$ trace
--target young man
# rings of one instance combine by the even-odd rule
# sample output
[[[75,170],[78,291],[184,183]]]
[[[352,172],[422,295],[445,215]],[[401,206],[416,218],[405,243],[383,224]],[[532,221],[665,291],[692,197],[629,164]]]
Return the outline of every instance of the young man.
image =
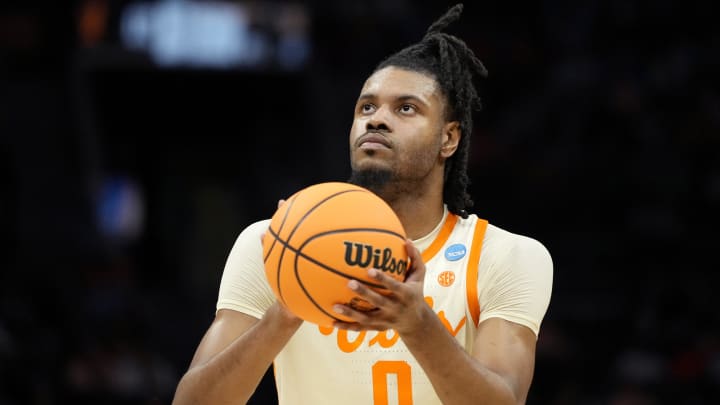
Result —
[[[337,323],[332,330],[303,322],[275,301],[264,275],[260,235],[267,229],[268,220],[253,224],[242,232],[230,254],[221,283],[216,317],[199,346],[188,370],[179,383],[174,403],[246,403],[266,371],[274,361],[280,404],[512,404],[525,403],[533,374],[536,338],[551,295],[552,262],[545,248],[537,241],[499,229],[465,211],[473,205],[466,190],[468,180],[466,168],[473,109],[480,105],[472,79],[486,75],[484,67],[462,41],[441,31],[460,16],[462,7],[458,4],[431,26],[422,41],[403,50],[383,61],[365,83],[358,98],[350,138],[352,182],[367,187],[387,201],[399,217],[411,241],[406,244],[414,266],[404,284],[386,277],[379,271],[369,270],[369,274],[393,293],[389,296],[380,295],[352,280],[347,285],[380,309],[365,314],[338,304],[333,310],[351,317],[355,323]]]

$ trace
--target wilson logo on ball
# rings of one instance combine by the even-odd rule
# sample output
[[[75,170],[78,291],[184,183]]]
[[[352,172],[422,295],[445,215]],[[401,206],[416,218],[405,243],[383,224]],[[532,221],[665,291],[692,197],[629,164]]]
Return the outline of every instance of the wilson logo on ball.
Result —
[[[372,264],[373,268],[378,269],[384,272],[396,273],[400,275],[404,273],[407,269],[408,261],[392,257],[392,249],[388,248],[382,249],[375,248],[371,245],[345,241],[345,262],[350,266],[356,266],[364,268],[368,268]]]

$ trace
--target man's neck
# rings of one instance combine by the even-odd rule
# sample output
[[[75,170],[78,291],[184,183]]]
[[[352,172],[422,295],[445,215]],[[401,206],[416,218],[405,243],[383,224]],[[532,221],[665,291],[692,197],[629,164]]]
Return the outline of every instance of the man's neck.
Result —
[[[379,189],[372,190],[390,205],[400,220],[405,230],[407,237],[413,240],[418,239],[428,234],[435,228],[442,218],[444,213],[443,190],[443,175],[444,171],[441,165],[425,177],[414,182],[400,181],[395,182],[392,180],[385,184]]]
[[[395,195],[391,200],[387,201],[394,211],[400,220],[409,239],[416,240],[426,235],[432,231],[443,217],[444,211],[442,187],[425,186],[423,191],[416,189],[415,192],[403,193],[399,195]]]
[[[403,201],[392,204],[393,209],[402,223],[408,238],[412,240],[419,239],[428,234],[434,229],[443,217],[444,209],[441,198],[437,203],[422,203],[416,200],[410,201]]]

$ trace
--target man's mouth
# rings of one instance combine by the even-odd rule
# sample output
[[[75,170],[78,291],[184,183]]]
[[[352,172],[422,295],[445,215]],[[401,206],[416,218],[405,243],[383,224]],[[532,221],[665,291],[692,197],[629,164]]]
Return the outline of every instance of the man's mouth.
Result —
[[[381,149],[391,149],[391,144],[387,138],[377,133],[369,133],[360,137],[357,142],[357,147],[360,149],[370,149],[374,150]]]

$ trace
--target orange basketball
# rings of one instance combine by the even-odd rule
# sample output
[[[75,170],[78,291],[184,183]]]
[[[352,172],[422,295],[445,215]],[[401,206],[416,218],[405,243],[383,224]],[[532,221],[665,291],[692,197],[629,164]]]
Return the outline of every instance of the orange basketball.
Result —
[[[323,326],[331,326],[334,320],[352,321],[332,310],[334,304],[345,304],[359,310],[370,311],[373,307],[347,287],[348,280],[355,279],[382,293],[385,288],[367,276],[367,269],[376,268],[398,280],[404,280],[409,265],[405,242],[406,235],[401,223],[389,205],[372,192],[361,187],[346,183],[332,182],[310,186],[292,195],[275,213],[263,240],[264,261],[267,279],[277,298],[291,311],[304,320]]]

